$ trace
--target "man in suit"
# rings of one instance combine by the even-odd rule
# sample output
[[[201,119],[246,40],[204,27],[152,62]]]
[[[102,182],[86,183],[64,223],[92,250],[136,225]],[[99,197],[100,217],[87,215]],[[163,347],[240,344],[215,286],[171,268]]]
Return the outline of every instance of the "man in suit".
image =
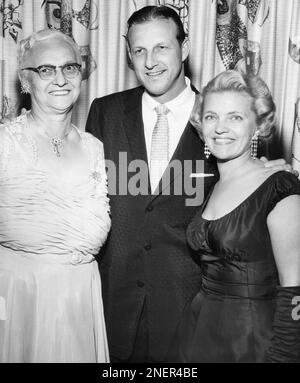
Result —
[[[116,167],[116,174],[108,172],[112,222],[112,229],[108,239],[99,256],[108,340],[112,362],[162,362],[169,358],[169,350],[185,308],[198,291],[201,283],[200,270],[186,241],[185,234],[186,227],[206,193],[218,177],[215,165],[205,159],[203,144],[189,120],[195,101],[196,95],[184,73],[184,62],[189,53],[189,45],[180,18],[174,10],[165,6],[147,6],[135,12],[128,21],[127,45],[132,66],[142,86],[96,99],[91,104],[86,130],[92,133],[103,142],[106,160]],[[163,118],[168,127],[167,151],[169,164],[162,160],[160,172],[165,172],[162,179],[158,180],[153,163],[154,132],[158,123],[157,108],[162,103],[167,111]],[[199,178],[197,188],[186,188],[190,173],[195,171],[215,174],[215,177]],[[138,193],[127,189],[127,184],[135,177]],[[194,197],[201,189],[201,198]],[[142,163],[147,165],[145,173]]]
[[[162,182],[158,186],[151,178],[151,174],[142,175],[140,180],[146,184],[146,195],[119,192],[122,187],[120,179],[126,178],[124,174],[117,180],[116,192],[110,195],[112,228],[109,238],[99,257],[107,331],[112,362],[159,362],[164,361],[184,309],[199,289],[201,281],[200,269],[193,259],[192,254],[186,243],[185,230],[197,207],[188,205],[196,196],[187,195],[184,184],[191,172],[196,170],[196,159],[206,173],[216,173],[214,165],[207,162],[204,169],[204,158],[203,145],[189,120],[195,101],[195,94],[185,76],[183,64],[189,53],[189,45],[180,19],[176,12],[168,7],[147,6],[134,13],[128,21],[128,53],[138,79],[143,86],[94,100],[90,109],[86,130],[91,132],[103,142],[106,159],[111,161],[117,166],[117,175],[122,169],[123,165],[120,160],[120,152],[129,165],[133,160],[141,160],[150,166],[152,132],[157,120],[157,115],[154,109],[159,103],[168,106],[169,142],[169,158],[173,162],[186,160],[191,166],[183,178],[176,169],[170,172],[170,179],[165,182],[168,192],[163,191]],[[213,181],[213,177],[205,181],[208,190]],[[203,179],[197,185],[203,192]],[[182,193],[175,190],[181,182]],[[202,203],[203,195],[196,205]],[[128,173],[128,178],[137,173]]]

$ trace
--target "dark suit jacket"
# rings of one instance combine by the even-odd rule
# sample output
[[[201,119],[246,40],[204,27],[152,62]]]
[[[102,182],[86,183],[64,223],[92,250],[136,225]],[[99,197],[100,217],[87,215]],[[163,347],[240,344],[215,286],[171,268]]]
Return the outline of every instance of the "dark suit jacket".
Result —
[[[142,101],[143,87],[132,89],[94,100],[90,109],[86,129],[103,142],[106,160],[111,160],[116,165],[117,177],[112,173],[108,172],[109,182],[112,223],[112,229],[108,239],[100,254],[99,262],[103,288],[103,296],[110,354],[120,359],[127,359],[132,351],[139,318],[144,302],[146,302],[150,355],[152,360],[158,362],[164,360],[177,326],[186,306],[198,291],[201,283],[200,269],[194,260],[192,252],[186,242],[185,230],[187,225],[195,213],[197,206],[186,206],[186,191],[178,192],[179,185],[184,183],[181,176],[183,172],[177,169],[166,184],[172,195],[151,195],[148,172],[141,181],[149,186],[148,195],[119,195],[126,193],[119,189],[119,172],[123,183],[127,176],[129,180],[136,172],[126,172],[124,152],[127,157],[128,165],[132,160],[140,159],[147,163],[147,158],[142,117]],[[172,159],[191,161],[195,172],[195,160],[204,160],[203,144],[193,127],[188,123]],[[205,160],[205,172],[217,174],[215,165]],[[205,179],[205,193],[216,180],[216,177]],[[198,179],[198,190],[203,188],[203,179]],[[117,185],[117,194],[112,190],[115,177]],[[123,152],[121,163],[119,161],[119,152]],[[191,169],[185,172],[188,179]]]

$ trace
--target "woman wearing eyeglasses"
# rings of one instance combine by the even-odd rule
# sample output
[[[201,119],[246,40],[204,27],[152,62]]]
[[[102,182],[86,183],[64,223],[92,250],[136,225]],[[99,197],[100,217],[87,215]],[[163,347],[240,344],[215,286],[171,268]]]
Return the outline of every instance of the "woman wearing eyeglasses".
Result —
[[[89,134],[82,132],[71,123],[72,110],[80,92],[81,78],[81,57],[77,46],[71,38],[55,30],[44,30],[32,34],[29,38],[21,41],[19,47],[19,75],[23,91],[30,94],[32,106],[28,113],[3,126],[0,130],[0,362],[109,362],[101,292],[101,283],[95,256],[105,241],[110,227],[109,207],[107,193],[105,167],[102,143]]]

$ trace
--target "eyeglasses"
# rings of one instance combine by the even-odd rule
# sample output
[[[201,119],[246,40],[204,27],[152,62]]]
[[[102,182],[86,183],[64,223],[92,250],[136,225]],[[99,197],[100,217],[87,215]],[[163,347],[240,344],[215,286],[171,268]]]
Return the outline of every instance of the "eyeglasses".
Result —
[[[81,70],[81,65],[77,63],[68,63],[60,66],[46,65],[41,65],[37,67],[36,68],[32,67],[23,68],[22,70],[30,70],[35,72],[39,74],[40,78],[43,80],[52,80],[56,77],[57,73],[57,68],[61,68],[63,74],[66,78],[70,79],[74,78],[78,75]]]

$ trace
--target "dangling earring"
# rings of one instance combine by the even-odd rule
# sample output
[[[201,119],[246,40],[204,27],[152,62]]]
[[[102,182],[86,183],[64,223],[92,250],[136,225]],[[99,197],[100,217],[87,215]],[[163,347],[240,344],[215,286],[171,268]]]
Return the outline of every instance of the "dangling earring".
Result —
[[[257,156],[258,140],[258,138],[259,134],[257,130],[252,138],[251,145],[251,151],[250,153],[252,158],[256,158]]]
[[[30,89],[31,91],[30,85],[28,81],[22,81],[21,84],[21,93],[24,94],[30,94]]]
[[[210,150],[209,149],[205,143],[204,148],[204,153],[206,158],[208,159],[211,154]]]

